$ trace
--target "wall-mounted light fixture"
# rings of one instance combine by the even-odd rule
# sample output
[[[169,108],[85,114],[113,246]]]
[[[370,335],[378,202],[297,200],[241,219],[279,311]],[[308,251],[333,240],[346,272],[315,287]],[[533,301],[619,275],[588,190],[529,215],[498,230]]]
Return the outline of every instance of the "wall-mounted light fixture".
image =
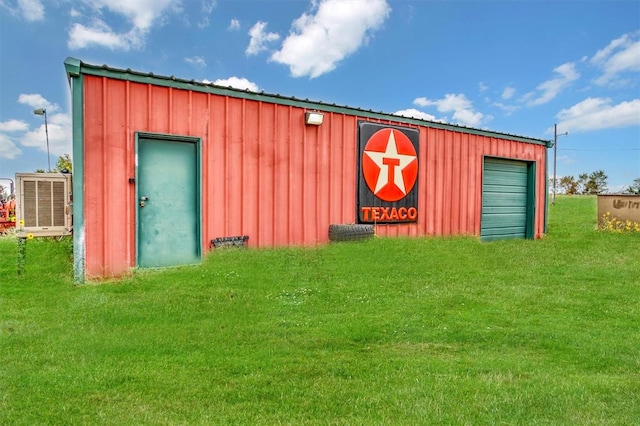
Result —
[[[323,114],[319,112],[305,112],[305,123],[308,125],[314,125],[318,126],[322,124],[323,122]]]

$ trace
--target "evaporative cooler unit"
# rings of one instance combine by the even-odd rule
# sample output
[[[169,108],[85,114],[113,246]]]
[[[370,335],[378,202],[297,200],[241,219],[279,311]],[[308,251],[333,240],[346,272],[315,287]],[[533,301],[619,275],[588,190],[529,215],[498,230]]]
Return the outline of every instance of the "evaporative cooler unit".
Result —
[[[36,237],[72,235],[72,175],[60,173],[16,173],[16,195],[17,233],[18,237],[32,236]]]

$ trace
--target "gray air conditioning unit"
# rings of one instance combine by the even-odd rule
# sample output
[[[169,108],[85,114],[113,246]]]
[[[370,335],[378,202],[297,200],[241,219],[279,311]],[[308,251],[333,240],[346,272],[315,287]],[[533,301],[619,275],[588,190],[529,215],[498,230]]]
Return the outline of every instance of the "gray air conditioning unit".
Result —
[[[16,173],[16,195],[17,237],[26,237],[63,236],[72,234],[72,175],[59,173]]]

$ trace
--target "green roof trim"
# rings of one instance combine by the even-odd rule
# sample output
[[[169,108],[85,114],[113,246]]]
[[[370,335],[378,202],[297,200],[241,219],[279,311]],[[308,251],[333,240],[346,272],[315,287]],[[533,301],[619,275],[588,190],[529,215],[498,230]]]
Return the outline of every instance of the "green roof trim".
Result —
[[[67,74],[69,78],[74,77],[79,77],[81,68],[82,62],[76,58],[68,57],[65,61],[64,63]]]
[[[88,64],[74,58],[70,57],[65,60],[65,67],[69,78],[78,76],[82,74],[155,85],[245,99],[317,110],[323,112],[331,112],[356,116],[364,118],[379,119],[433,128],[491,137],[498,137],[504,139],[546,146],[548,148],[552,145],[553,141],[485,130],[462,126],[406,117],[389,113],[379,112],[352,107],[326,103],[262,92],[255,92],[199,82],[195,80],[180,79],[174,76],[164,76],[124,69],[115,68],[105,65],[100,66]]]

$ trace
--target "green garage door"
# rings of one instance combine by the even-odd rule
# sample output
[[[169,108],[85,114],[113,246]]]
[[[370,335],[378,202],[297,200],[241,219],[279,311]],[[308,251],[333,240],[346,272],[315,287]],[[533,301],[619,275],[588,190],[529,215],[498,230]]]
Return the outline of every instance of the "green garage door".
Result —
[[[481,238],[487,241],[491,240],[511,238],[532,238],[533,213],[531,196],[533,192],[533,165],[526,162],[491,158],[485,158],[483,172],[483,184],[481,230]]]

